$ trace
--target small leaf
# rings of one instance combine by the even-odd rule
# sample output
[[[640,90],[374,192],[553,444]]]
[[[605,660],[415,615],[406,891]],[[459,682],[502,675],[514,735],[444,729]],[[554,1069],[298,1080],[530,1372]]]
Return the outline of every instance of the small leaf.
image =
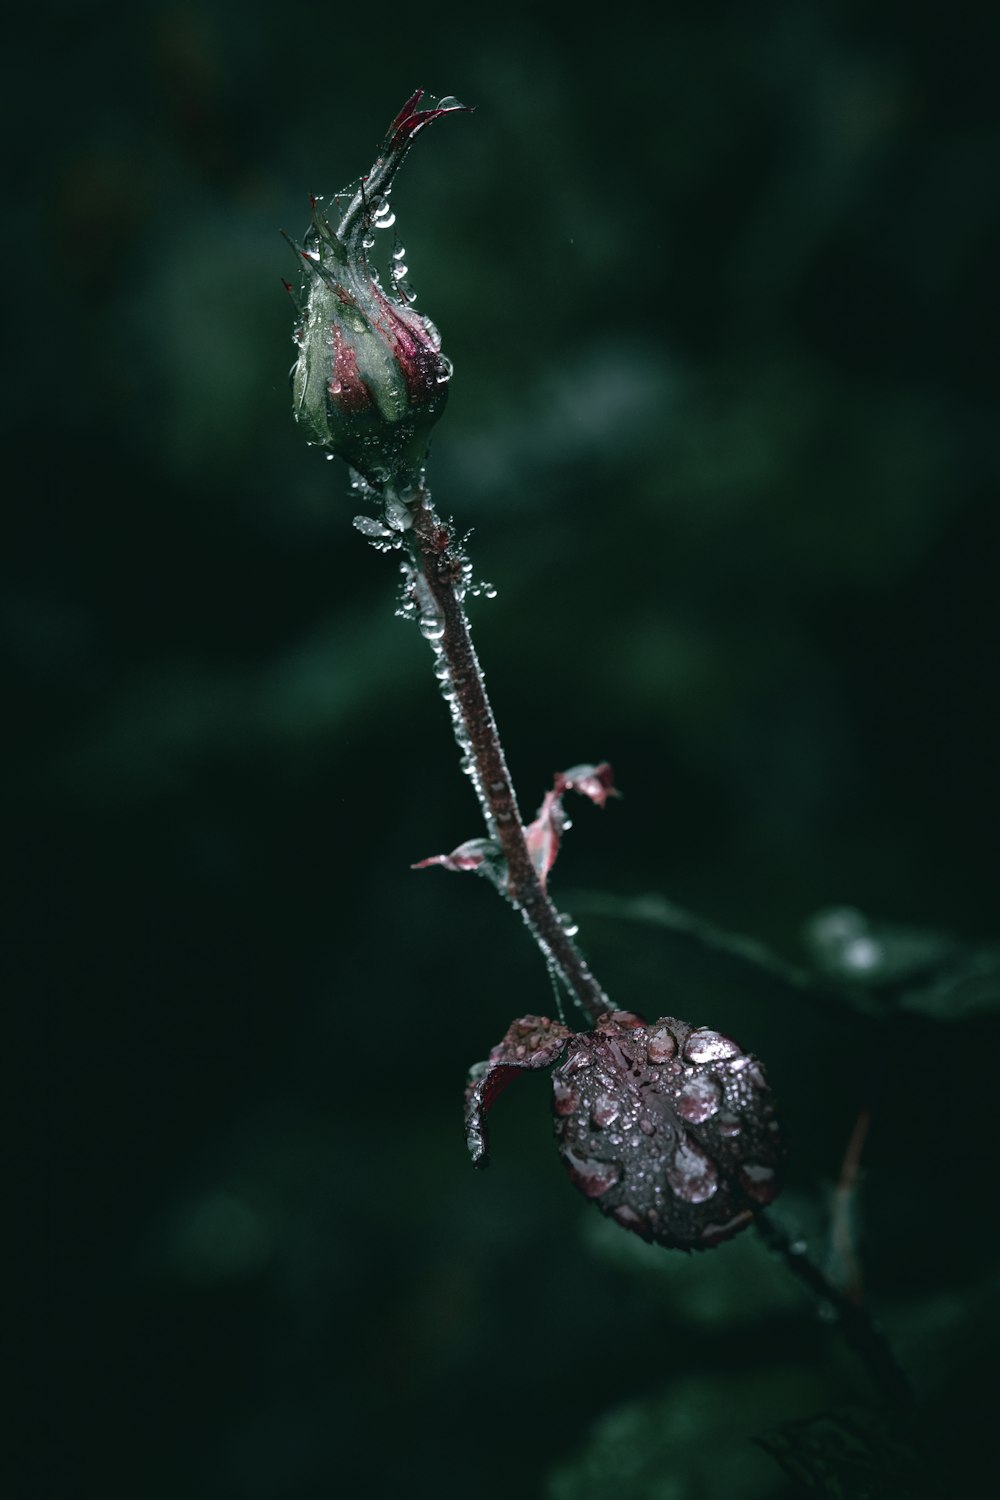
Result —
[[[951,1021],[1000,1010],[1000,948],[967,946],[949,934],[936,931],[874,922],[854,908],[843,907],[822,911],[811,918],[805,930],[805,942],[817,968],[828,978],[876,993],[886,1009],[910,1011],[936,1020]]]
[[[607,761],[598,765],[582,764],[556,774],[552,791],[546,793],[535,820],[525,828],[525,836],[532,862],[544,889],[548,873],[558,855],[562,834],[568,825],[561,799],[567,791],[574,791],[603,808],[609,796],[621,796],[613,785],[612,768]]]
[[[559,792],[553,791],[546,794],[536,819],[525,828],[525,838],[533,865],[543,888],[546,884],[547,875],[558,854],[562,834],[566,821]]]
[[[486,874],[492,878],[496,877],[496,867],[501,852],[498,844],[488,839],[472,839],[462,844],[448,854],[429,857],[411,865],[411,869],[421,869],[438,866],[454,872],[464,872],[473,871]]]
[[[572,790],[590,799],[602,809],[609,797],[619,798],[621,794],[613,785],[613,772],[610,763],[603,762],[597,765],[581,764],[557,775],[555,786],[557,792]]]
[[[496,1099],[521,1070],[542,1068],[554,1062],[562,1053],[570,1036],[569,1028],[546,1017],[529,1015],[513,1021],[499,1044],[493,1047],[487,1061],[473,1066],[468,1076],[465,1098],[465,1120],[467,1144],[475,1166],[484,1167],[488,1164],[488,1146],[486,1116]]]

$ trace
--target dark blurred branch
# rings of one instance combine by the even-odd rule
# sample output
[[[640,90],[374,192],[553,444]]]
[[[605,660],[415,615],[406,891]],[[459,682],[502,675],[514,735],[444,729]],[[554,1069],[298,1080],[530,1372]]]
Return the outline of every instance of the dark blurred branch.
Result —
[[[755,1218],[756,1229],[765,1245],[783,1258],[788,1268],[820,1301],[831,1309],[848,1343],[862,1362],[876,1388],[895,1412],[905,1414],[913,1408],[914,1396],[907,1377],[898,1363],[883,1333],[866,1309],[839,1290],[807,1255],[804,1243],[791,1237],[786,1230],[764,1211]]]

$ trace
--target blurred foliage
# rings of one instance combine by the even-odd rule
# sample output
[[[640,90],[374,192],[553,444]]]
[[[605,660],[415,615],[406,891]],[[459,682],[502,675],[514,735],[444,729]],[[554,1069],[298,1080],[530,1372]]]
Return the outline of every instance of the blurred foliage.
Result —
[[[478,105],[415,152],[393,197],[420,307],[437,321],[457,370],[430,475],[498,599],[475,606],[474,627],[525,810],[535,806],[556,767],[609,756],[626,797],[600,817],[584,808],[553,872],[558,902],[576,885],[583,946],[618,1003],[727,1029],[766,1060],[792,1147],[780,1218],[836,1270],[832,1209],[843,1156],[862,1110],[871,1121],[851,1202],[852,1255],[918,1391],[920,1475],[996,1488],[997,1456],[978,1424],[1000,1322],[991,1183],[996,1002],[998,387],[997,23],[988,7],[784,0],[616,8],[593,25],[579,9],[282,12],[251,0],[151,0],[132,6],[62,0],[25,18],[24,67],[8,70],[13,194],[26,289],[7,298],[15,348],[4,409],[16,457],[0,583],[8,723],[4,817],[15,888],[9,911],[15,1017],[44,1020],[44,1055],[13,1046],[33,1113],[25,1165],[45,1234],[41,1389],[52,1428],[22,1493],[314,1500],[336,1494],[713,1497],[869,1492],[844,1476],[842,1411],[872,1412],[871,1390],[833,1328],[751,1238],[691,1261],[620,1241],[567,1187],[548,1137],[544,1080],[528,1080],[498,1109],[489,1176],[468,1170],[460,1127],[463,1074],[519,1013],[552,1005],[538,956],[486,885],[407,867],[480,831],[418,632],[393,619],[394,572],[351,531],[346,474],[305,447],[289,413],[290,319],[278,227],[304,228],[308,191],[335,191],[362,170],[392,113],[417,83]]]

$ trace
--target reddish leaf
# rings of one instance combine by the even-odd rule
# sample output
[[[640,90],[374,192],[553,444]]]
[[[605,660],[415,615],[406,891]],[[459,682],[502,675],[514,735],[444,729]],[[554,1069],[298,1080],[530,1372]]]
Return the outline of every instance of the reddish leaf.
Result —
[[[485,1167],[488,1163],[486,1116],[498,1096],[521,1070],[542,1068],[554,1062],[562,1053],[570,1036],[569,1028],[546,1017],[528,1015],[512,1022],[501,1042],[494,1046],[487,1061],[476,1065],[470,1070],[465,1095],[465,1119],[467,1144],[475,1166]]]
[[[535,820],[525,828],[525,835],[531,859],[543,887],[558,854],[562,835],[568,822],[561,801],[566,791],[574,791],[603,808],[608,798],[621,796],[613,784],[613,772],[609,763],[603,762],[598,765],[582,764],[556,774],[552,791],[546,793]]]
[[[535,820],[525,828],[525,837],[530,856],[541,885],[545,887],[548,873],[554,863],[558,853],[565,821],[560,792],[553,791],[546,794]]]
[[[571,790],[587,797],[602,809],[609,797],[619,798],[621,794],[613,784],[613,772],[610,763],[603,762],[595,766],[587,764],[575,766],[556,776],[555,791],[560,792]]]
[[[389,127],[384,148],[386,155],[404,150],[423,127],[435,119],[453,112],[471,112],[471,107],[463,105],[454,99],[443,99],[435,108],[419,108],[425,90],[418,88],[405,103]]]
[[[448,854],[429,857],[411,865],[410,869],[420,869],[437,866],[456,872],[476,871],[496,858],[499,853],[498,847],[493,841],[486,839],[472,839],[462,844]]]

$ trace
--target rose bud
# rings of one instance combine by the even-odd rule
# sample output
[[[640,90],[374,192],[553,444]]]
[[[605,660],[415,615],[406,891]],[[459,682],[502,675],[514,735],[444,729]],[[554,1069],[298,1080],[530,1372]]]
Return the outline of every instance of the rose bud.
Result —
[[[304,303],[294,338],[299,352],[292,376],[294,414],[314,443],[343,459],[379,490],[389,482],[400,487],[415,478],[425,460],[430,430],[444,409],[451,370],[450,362],[440,353],[440,338],[432,323],[412,308],[413,295],[404,282],[406,267],[394,266],[392,292],[386,292],[368,258],[377,231],[395,222],[388,199],[391,183],[413,139],[423,126],[442,115],[465,108],[449,98],[432,108],[419,109],[422,92],[418,89],[393,121],[379,157],[363,180],[335,231],[314,199],[311,230],[304,246],[293,245],[307,272]]]

